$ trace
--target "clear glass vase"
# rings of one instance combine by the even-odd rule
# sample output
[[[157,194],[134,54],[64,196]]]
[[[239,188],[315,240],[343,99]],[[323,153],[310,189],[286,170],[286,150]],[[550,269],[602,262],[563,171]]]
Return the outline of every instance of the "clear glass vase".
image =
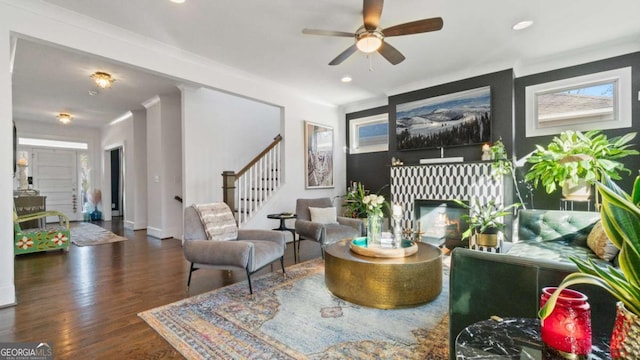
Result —
[[[381,246],[382,226],[382,216],[374,216],[370,215],[367,219],[367,246]]]

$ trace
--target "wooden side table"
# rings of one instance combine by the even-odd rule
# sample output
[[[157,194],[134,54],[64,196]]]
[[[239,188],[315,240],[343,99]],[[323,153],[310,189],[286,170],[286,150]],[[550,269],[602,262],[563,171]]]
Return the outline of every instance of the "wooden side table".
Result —
[[[297,215],[290,213],[280,213],[278,214],[267,214],[267,218],[271,219],[275,219],[280,221],[279,227],[272,229],[278,231],[287,231],[291,232],[293,239],[294,263],[297,263],[297,252],[300,249],[296,249],[296,238],[295,229],[290,228],[286,227],[286,220],[295,219]],[[299,247],[299,240],[298,245]]]

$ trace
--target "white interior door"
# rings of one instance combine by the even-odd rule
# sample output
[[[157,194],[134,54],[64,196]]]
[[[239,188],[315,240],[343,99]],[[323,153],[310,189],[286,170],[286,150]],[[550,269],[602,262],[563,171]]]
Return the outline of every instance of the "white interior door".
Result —
[[[77,154],[75,150],[34,148],[32,153],[33,175],[33,183],[34,189],[39,190],[41,195],[46,196],[46,206],[47,210],[56,210],[61,212],[68,216],[71,221],[82,220],[82,212],[78,207],[77,166]],[[47,222],[57,221],[57,217],[47,218]]]

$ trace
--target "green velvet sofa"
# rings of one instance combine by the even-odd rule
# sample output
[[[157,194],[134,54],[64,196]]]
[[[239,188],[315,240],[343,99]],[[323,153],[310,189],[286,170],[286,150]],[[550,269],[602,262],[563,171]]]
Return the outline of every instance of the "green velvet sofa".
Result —
[[[603,265],[612,264],[600,259],[586,246],[586,239],[594,225],[599,219],[599,214],[594,212],[563,211],[553,210],[522,210],[519,215],[517,241],[504,247],[504,253],[492,253],[460,248],[456,248],[452,253],[450,277],[449,331],[450,359],[455,359],[455,338],[467,326],[495,315],[502,317],[517,317],[536,318],[539,306],[539,298],[543,287],[558,285],[567,274],[577,271],[577,267],[567,258],[571,255],[595,259]],[[594,334],[610,334],[612,329],[615,316],[615,298],[601,288],[582,284],[573,288],[586,294],[589,298],[592,314],[592,328]]]

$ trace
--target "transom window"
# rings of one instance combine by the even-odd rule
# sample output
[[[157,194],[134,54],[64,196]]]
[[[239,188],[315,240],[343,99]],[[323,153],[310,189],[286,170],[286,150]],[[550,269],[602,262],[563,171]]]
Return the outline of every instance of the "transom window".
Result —
[[[526,88],[526,137],[557,134],[568,129],[583,131],[598,129],[598,130],[631,127],[631,68],[629,67],[572,78],[530,86]]]
[[[350,153],[354,154],[371,152],[388,151],[389,132],[388,125],[388,114],[382,114],[361,118],[350,120]]]

